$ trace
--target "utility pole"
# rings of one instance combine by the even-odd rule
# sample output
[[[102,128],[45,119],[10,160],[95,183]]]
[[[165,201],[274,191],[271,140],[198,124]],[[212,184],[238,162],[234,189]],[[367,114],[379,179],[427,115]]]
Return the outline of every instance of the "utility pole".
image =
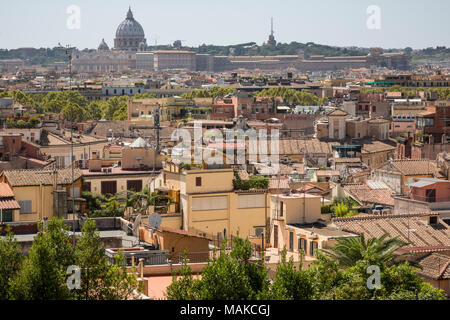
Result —
[[[75,202],[74,195],[75,197],[74,182],[74,155],[73,132],[73,107],[71,95],[72,89],[72,50],[69,45],[67,45],[66,54],[69,59],[69,93],[70,115],[70,126],[71,148],[71,158],[72,180],[72,186],[71,190],[72,206],[72,218],[73,222],[72,226],[73,230],[73,245],[75,246],[76,239],[75,232]]]

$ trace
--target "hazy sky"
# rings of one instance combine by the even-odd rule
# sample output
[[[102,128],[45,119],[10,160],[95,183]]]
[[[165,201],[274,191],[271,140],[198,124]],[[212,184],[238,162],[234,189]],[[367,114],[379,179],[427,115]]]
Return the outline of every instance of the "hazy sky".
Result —
[[[294,41],[305,43],[310,42],[341,46],[380,46],[386,48],[403,48],[409,46],[415,48],[423,48],[431,46],[450,46],[450,0],[322,0],[204,0],[69,0],[0,0],[0,48],[37,47],[53,47],[60,43],[64,45],[70,44],[79,48],[97,48],[102,38],[112,47],[117,26],[124,20],[130,4],[135,18],[143,25],[148,44],[154,44],[157,37],[158,44],[168,44],[178,39],[185,40],[184,45],[197,46],[204,43],[221,45],[242,43],[254,41],[260,44],[266,41],[270,31],[270,17],[273,16],[276,41],[284,43]],[[381,10],[381,30],[370,30],[366,23],[369,17],[366,11],[370,5],[377,5]],[[80,29],[70,30],[67,26],[68,15],[67,8],[71,5],[77,5],[81,10],[81,18]]]

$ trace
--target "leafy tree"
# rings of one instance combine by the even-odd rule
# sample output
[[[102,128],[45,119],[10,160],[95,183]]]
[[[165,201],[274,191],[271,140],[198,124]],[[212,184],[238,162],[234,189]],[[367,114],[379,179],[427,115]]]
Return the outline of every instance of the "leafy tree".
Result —
[[[19,273],[24,257],[20,251],[20,247],[15,238],[8,227],[5,237],[0,237],[0,300],[5,300],[9,299],[10,295],[10,288],[12,279]]]
[[[86,220],[82,229],[82,234],[78,242],[74,253],[76,264],[81,270],[81,289],[76,290],[77,298],[81,300],[123,300],[128,298],[138,286],[136,278],[133,275],[127,274],[126,267],[118,265],[112,265],[108,262],[100,236],[92,219]],[[120,263],[123,260],[119,259]]]
[[[201,280],[193,280],[188,268],[183,269],[183,276],[174,280],[174,281],[168,289],[168,298],[173,299],[180,297],[186,297],[191,299],[210,300],[243,300],[265,298],[268,296],[269,284],[267,270],[264,265],[263,261],[251,261],[252,253],[252,247],[250,241],[237,237],[233,239],[233,245],[231,252],[227,252],[223,244],[219,253],[215,252],[213,257],[203,271]],[[182,285],[187,283],[187,288]]]
[[[358,237],[345,238],[338,241],[335,246],[330,249],[324,249],[323,251],[341,266],[346,267],[354,266],[358,261],[363,260],[367,261],[373,265],[385,265],[387,266],[399,263],[399,258],[405,257],[409,254],[397,254],[394,252],[408,244],[395,237],[393,238],[388,238],[390,234],[385,234],[379,238],[371,238],[366,241],[363,233]]]
[[[102,117],[102,109],[100,104],[96,102],[93,102],[88,105],[87,110],[90,119],[95,120],[100,120]]]
[[[103,113],[103,117],[107,120],[113,120],[116,112],[122,109],[127,108],[126,102],[128,98],[128,97],[123,96],[119,98],[118,97],[114,97],[108,100],[106,104],[104,106]]]
[[[183,261],[183,265],[178,273],[174,273],[173,278],[172,284],[168,287],[166,295],[168,300],[200,300],[199,294],[201,289],[201,281],[193,277],[191,268],[187,263],[186,257]]]
[[[73,298],[73,294],[66,285],[66,271],[68,266],[73,264],[73,254],[72,241],[71,237],[68,233],[68,227],[64,225],[62,220],[53,217],[48,223],[45,228],[41,222],[37,226],[42,231],[37,235],[29,252],[29,256],[25,259],[23,267],[20,273],[14,278],[11,290],[11,298],[21,300],[64,300]]]
[[[286,248],[284,248],[281,254],[281,258],[277,268],[276,276],[271,287],[271,299],[292,300],[312,300],[314,293],[314,284],[311,273],[307,270],[302,270],[302,255],[300,255],[300,263],[297,271],[294,265],[294,261],[292,256],[288,262],[286,258],[287,252]]]
[[[72,118],[73,122],[82,122],[88,119],[89,115],[87,111],[83,108],[76,104],[72,104],[71,108],[70,104],[66,104],[66,105],[61,111],[65,119],[65,120],[70,121]]]

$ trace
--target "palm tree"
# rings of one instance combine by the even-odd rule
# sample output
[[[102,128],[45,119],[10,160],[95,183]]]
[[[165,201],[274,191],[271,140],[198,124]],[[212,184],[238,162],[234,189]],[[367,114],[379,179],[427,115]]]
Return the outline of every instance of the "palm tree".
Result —
[[[323,250],[326,254],[337,262],[341,267],[350,267],[355,265],[358,261],[363,260],[368,261],[371,265],[387,266],[401,263],[400,258],[411,256],[409,253],[397,254],[395,252],[408,244],[397,237],[389,238],[389,234],[385,234],[379,238],[372,238],[366,241],[363,233],[358,238],[347,238],[339,240],[333,248],[327,250]],[[415,265],[415,263],[410,264]]]

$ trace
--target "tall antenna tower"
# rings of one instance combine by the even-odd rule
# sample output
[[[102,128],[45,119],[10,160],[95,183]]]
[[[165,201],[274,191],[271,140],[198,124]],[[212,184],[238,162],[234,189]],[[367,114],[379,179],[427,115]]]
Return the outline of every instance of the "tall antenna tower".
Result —
[[[273,21],[273,17],[271,17],[271,36],[274,36]]]

